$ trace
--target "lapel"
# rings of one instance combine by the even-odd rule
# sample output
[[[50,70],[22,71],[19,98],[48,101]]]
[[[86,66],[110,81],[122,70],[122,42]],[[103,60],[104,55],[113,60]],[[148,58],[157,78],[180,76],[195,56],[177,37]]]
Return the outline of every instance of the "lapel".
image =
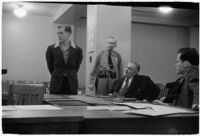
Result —
[[[177,95],[181,93],[182,87],[184,87],[183,84],[185,82],[185,78],[182,78],[181,81],[178,81],[178,84],[176,89]]]
[[[132,80],[128,88],[128,92],[129,90],[133,90],[135,87],[136,89],[136,87],[138,84],[139,80],[138,75],[135,75]]]
[[[58,59],[59,57],[60,59],[64,65],[65,63],[63,53],[61,49],[60,50],[60,46],[57,47],[53,49],[55,49],[56,53],[58,55]]]
[[[125,77],[123,77],[123,78],[118,80],[117,85],[117,86],[116,90],[120,90],[123,84]]]
[[[69,50],[69,54],[68,59],[66,65],[67,65],[71,62],[69,61],[75,59],[76,52],[76,48],[75,50],[74,48],[70,46]],[[64,58],[63,57],[63,59],[64,59]]]

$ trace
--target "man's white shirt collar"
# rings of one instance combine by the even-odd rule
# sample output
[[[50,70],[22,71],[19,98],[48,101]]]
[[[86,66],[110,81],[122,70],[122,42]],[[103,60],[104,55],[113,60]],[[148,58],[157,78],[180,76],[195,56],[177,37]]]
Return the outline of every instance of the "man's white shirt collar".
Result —
[[[133,77],[132,77],[128,79],[129,83],[128,84],[128,88],[129,86],[132,81]],[[124,87],[127,77],[125,77],[122,87]]]
[[[70,41],[70,46],[75,49],[76,49],[75,43]],[[58,41],[57,41],[54,46],[54,48],[59,47],[60,46],[60,42]]]

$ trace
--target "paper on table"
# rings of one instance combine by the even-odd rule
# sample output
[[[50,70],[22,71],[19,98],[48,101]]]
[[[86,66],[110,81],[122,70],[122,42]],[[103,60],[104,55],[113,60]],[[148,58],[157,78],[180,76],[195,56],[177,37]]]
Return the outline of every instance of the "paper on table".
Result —
[[[67,98],[63,95],[49,94],[44,94],[44,98],[47,99],[65,99]],[[68,97],[67,99],[69,99]]]
[[[150,116],[159,116],[172,114],[185,113],[195,113],[194,111],[190,110],[189,110],[178,108],[166,106],[158,105],[149,104],[151,108],[150,110],[150,108],[142,109],[135,110],[123,111],[123,113],[130,113]]]
[[[2,117],[6,117],[14,115],[11,113],[13,112],[4,111],[2,113]]]
[[[84,102],[88,104],[95,105],[107,105],[112,103],[113,102],[106,101],[101,98],[92,97],[81,95],[73,95],[75,96],[70,96],[70,98],[75,98],[73,99],[78,100]]]
[[[116,101],[118,104],[119,98],[115,97],[105,97],[102,99],[109,101],[111,101],[115,103]],[[134,98],[123,98],[123,102],[131,102],[129,101],[134,102],[138,99]]]
[[[2,106],[2,111],[9,111],[18,110],[15,106]]]
[[[50,105],[22,105],[18,106],[14,106],[17,108],[21,110],[58,110],[62,109],[62,108]]]
[[[153,108],[151,104],[147,103],[136,103],[126,102],[124,103],[116,103],[114,104],[121,105],[125,105],[136,109],[140,109],[151,108],[152,109]]]
[[[126,106],[87,106],[87,110],[109,110],[113,111],[118,110],[130,110],[130,108]]]

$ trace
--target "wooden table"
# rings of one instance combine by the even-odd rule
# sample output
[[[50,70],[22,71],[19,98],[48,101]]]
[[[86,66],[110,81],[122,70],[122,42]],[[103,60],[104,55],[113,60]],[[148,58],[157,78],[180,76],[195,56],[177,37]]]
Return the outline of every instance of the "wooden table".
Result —
[[[197,134],[199,131],[199,114],[183,114],[171,115],[159,117],[149,117],[140,115],[126,114],[122,113],[119,111],[109,111],[105,110],[95,111],[91,111],[87,110],[87,105],[95,105],[99,103],[101,105],[105,104],[109,104],[109,101],[98,100],[100,98],[92,98],[84,96],[81,99],[81,96],[71,96],[45,95],[45,100],[50,103],[59,106],[61,100],[63,110],[55,111],[14,111],[10,112],[10,116],[3,116],[3,128],[4,132],[23,133],[47,133],[51,134],[58,133],[62,133],[69,134],[67,133],[86,134]],[[84,105],[78,105],[77,101],[86,104]],[[91,103],[96,100],[97,102]],[[73,105],[73,101],[76,103]]]
[[[197,134],[199,131],[199,116],[197,115],[182,115],[180,114],[175,116],[155,117],[147,117],[136,115],[123,115],[119,113],[114,112],[96,111],[97,112],[92,112],[84,114],[84,119],[82,123],[80,129],[81,127],[80,133],[87,134]]]
[[[48,110],[28,111],[24,111],[20,110],[14,111],[9,111],[3,112],[3,116],[2,121],[3,125],[2,125],[4,134],[5,133],[9,133],[28,134],[69,134],[78,133],[79,129],[80,122],[82,122],[83,118],[83,116],[77,112],[75,112],[72,110],[61,109],[63,110]]]

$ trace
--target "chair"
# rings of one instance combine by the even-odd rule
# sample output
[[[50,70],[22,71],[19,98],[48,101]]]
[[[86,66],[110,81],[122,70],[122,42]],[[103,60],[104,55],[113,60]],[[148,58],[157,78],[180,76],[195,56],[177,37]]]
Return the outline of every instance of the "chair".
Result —
[[[9,87],[10,85],[10,81],[8,80],[4,80],[6,81],[2,80],[2,94],[8,94]]]
[[[42,104],[43,99],[45,91],[45,85],[43,84],[12,84],[11,86],[10,84],[8,99],[8,105],[35,105]]]
[[[163,97],[166,97],[168,93],[168,89],[165,87],[166,86],[160,83],[156,83],[157,86],[159,87],[160,91],[159,95],[157,99],[159,99]]]

